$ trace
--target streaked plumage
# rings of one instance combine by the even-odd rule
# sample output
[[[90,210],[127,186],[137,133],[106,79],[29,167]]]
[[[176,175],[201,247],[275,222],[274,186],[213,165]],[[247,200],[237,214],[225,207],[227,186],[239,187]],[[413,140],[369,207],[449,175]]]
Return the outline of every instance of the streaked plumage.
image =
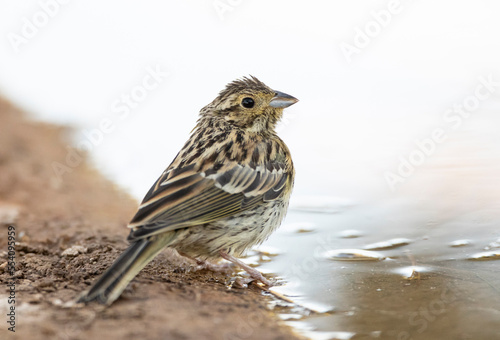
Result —
[[[132,244],[103,275],[90,290],[80,297],[79,301],[87,302],[95,300],[108,305],[118,297],[135,275],[166,246],[173,247],[182,254],[202,260],[215,260],[222,257],[243,266],[234,256],[240,256],[249,248],[264,241],[280,224],[286,212],[294,178],[294,168],[288,148],[276,134],[274,129],[285,108],[298,100],[284,93],[272,90],[256,78],[252,77],[230,82],[214,101],[201,110],[199,120],[189,139],[170,165],[150,189],[129,225],[131,229],[128,239]],[[246,270],[256,279],[269,283],[261,274],[246,266]]]

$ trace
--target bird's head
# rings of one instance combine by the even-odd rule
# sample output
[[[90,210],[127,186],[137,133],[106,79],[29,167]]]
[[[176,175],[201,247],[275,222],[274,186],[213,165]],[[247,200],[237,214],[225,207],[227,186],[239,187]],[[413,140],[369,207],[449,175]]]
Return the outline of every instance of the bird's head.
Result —
[[[272,132],[283,113],[283,109],[297,102],[297,99],[285,93],[273,90],[256,78],[252,76],[236,80],[228,84],[225,89],[221,91],[216,99],[200,111],[202,116],[216,117],[224,120],[231,125],[253,132]]]

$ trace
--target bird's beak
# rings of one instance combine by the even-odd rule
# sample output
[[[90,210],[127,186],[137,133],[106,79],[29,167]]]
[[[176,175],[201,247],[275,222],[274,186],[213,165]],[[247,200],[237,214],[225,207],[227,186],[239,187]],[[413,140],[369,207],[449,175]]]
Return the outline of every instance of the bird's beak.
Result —
[[[274,108],[285,108],[290,106],[299,101],[298,100],[298,99],[285,93],[277,91],[275,91],[275,95],[270,102],[270,106]]]

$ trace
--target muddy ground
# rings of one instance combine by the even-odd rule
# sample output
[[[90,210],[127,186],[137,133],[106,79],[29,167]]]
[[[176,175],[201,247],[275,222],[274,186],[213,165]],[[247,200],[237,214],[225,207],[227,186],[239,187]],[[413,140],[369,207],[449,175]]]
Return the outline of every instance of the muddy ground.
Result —
[[[300,338],[280,322],[278,317],[268,308],[269,299],[256,287],[245,289],[227,288],[233,275],[199,270],[195,264],[167,250],[146,267],[111,307],[71,305],[71,301],[106,269],[126,246],[127,223],[137,208],[137,202],[116,187],[76,156],[67,160],[68,131],[64,128],[28,120],[22,112],[6,101],[0,99],[0,256],[0,304],[2,313],[0,335],[1,339],[87,339],[94,338],[123,339],[291,339]],[[9,306],[7,284],[13,279],[7,269],[7,241],[8,225],[14,225],[16,234],[15,299],[15,333],[8,331],[7,314]],[[58,179],[53,169],[54,161],[69,167],[58,169],[64,172]]]

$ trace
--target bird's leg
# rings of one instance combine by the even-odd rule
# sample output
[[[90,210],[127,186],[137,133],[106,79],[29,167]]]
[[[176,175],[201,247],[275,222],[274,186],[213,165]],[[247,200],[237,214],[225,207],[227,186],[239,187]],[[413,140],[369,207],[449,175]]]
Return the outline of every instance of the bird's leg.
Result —
[[[221,251],[218,253],[220,254],[222,258],[233,263],[237,265],[243,269],[250,275],[252,279],[257,280],[261,282],[267,286],[272,286],[273,284],[267,279],[257,270],[251,267],[240,260],[232,256],[225,252]]]

